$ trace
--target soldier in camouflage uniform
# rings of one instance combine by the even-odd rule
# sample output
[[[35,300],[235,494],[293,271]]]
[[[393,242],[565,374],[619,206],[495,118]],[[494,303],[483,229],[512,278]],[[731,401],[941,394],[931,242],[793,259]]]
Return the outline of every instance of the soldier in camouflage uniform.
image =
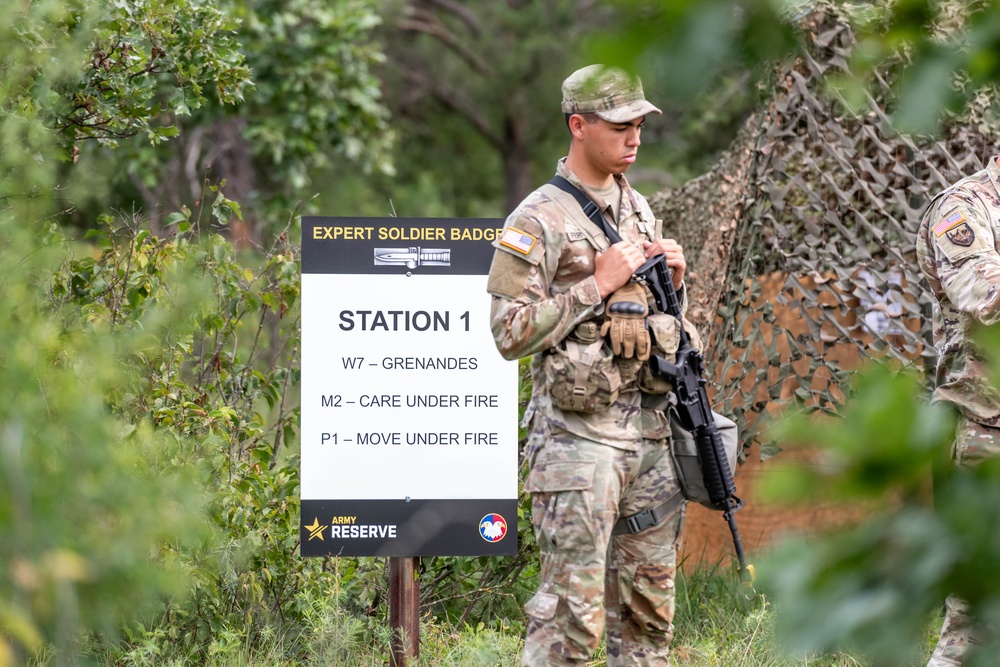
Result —
[[[651,349],[670,360],[678,345],[677,319],[643,310],[651,301],[647,290],[629,278],[651,255],[665,254],[681,304],[685,304],[683,278],[686,267],[682,248],[672,239],[661,239],[661,222],[655,219],[645,199],[631,187],[623,174],[635,160],[645,115],[661,111],[645,100],[640,82],[620,71],[595,65],[577,71],[564,81],[562,107],[571,135],[569,154],[557,164],[557,172],[596,203],[624,240],[612,245],[572,196],[550,183],[536,189],[511,213],[497,242],[487,286],[492,298],[492,328],[499,351],[509,360],[532,355],[533,396],[524,419],[528,429],[526,490],[532,494],[532,520],[541,556],[541,587],[525,607],[529,619],[523,659],[524,666],[551,667],[586,664],[606,633],[607,665],[668,665],[668,650],[673,634],[676,556],[684,517],[684,504],[669,453],[670,429],[663,411],[666,388],[649,377],[645,362]],[[644,529],[633,533],[624,518],[641,516]],[[613,315],[609,309],[617,301],[629,302],[628,313]]]
[[[917,251],[919,265],[937,301],[934,314],[933,333],[938,355],[933,400],[952,403],[961,415],[952,455],[957,465],[973,466],[1000,453],[1000,393],[988,382],[985,362],[967,336],[972,323],[994,324],[1000,320],[1000,167],[993,157],[986,168],[946,189],[932,200],[921,222],[918,234]],[[939,641],[927,667],[953,667],[961,664],[967,645],[975,642],[974,625],[968,615],[966,603],[951,595],[946,602],[946,614]]]

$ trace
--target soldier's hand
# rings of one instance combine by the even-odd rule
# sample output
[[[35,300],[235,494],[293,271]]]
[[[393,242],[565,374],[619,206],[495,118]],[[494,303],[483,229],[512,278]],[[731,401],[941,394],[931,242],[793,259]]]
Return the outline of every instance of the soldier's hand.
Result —
[[[603,300],[610,294],[629,281],[634,271],[644,263],[646,259],[642,251],[633,244],[626,241],[621,241],[609,247],[606,251],[595,256],[595,270],[594,277]]]
[[[686,270],[686,260],[684,256],[682,246],[673,239],[667,239],[661,239],[655,242],[644,241],[643,246],[646,259],[658,254],[665,254],[667,264],[671,269],[672,282],[676,290],[680,290]]]
[[[605,313],[606,318],[601,330],[601,336],[608,336],[613,353],[624,358],[636,358],[643,361],[649,358],[651,350],[651,340],[645,321],[648,310],[645,290],[639,283],[629,282],[613,293],[609,299]]]

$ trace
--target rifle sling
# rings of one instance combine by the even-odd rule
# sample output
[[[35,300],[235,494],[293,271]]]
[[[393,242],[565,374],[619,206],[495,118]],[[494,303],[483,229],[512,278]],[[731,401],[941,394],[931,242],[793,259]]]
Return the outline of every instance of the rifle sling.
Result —
[[[612,531],[613,535],[628,533],[635,534],[657,525],[670,515],[674,513],[684,500],[683,496],[679,491],[666,501],[657,506],[629,516],[620,518],[616,523]],[[604,217],[595,203],[569,181],[560,175],[556,175],[548,182],[554,186],[573,196],[580,205],[584,212],[599,229],[603,230],[611,243],[619,242],[621,238]]]
[[[573,196],[580,205],[583,211],[598,228],[602,230],[612,244],[621,240],[620,236],[612,229],[607,221],[601,213],[596,203],[588,197],[579,189],[562,176],[557,174],[548,183]]]
[[[573,196],[582,208],[584,213],[605,235],[611,244],[619,242],[623,239],[601,213],[596,203],[588,197],[579,189],[562,176],[557,174],[548,183]],[[653,265],[663,260],[663,255],[655,255],[648,260],[633,273],[639,274],[643,273]],[[669,313],[675,316],[679,318],[679,313]]]

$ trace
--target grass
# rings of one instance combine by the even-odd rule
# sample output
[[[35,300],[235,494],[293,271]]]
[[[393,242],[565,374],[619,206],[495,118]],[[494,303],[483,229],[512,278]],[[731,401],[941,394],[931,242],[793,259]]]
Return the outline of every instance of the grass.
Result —
[[[700,569],[689,575],[679,574],[675,639],[672,646],[671,663],[674,667],[868,667],[872,664],[862,655],[849,652],[840,652],[828,655],[791,655],[782,646],[776,632],[776,612],[766,595],[756,594],[739,584],[734,573],[716,566]],[[941,617],[930,619],[923,661],[907,667],[924,667],[936,640]]]
[[[821,656],[790,656],[783,650],[775,632],[775,609],[765,595],[748,595],[748,589],[739,585],[730,571],[717,567],[707,567],[688,575],[679,574],[675,640],[670,654],[673,667],[872,667],[863,656],[847,652]],[[420,657],[410,667],[519,667],[522,642],[521,633],[508,628],[497,629],[483,626],[452,627],[432,618],[424,618],[421,624]],[[390,638],[386,635],[365,646],[356,646],[349,651],[350,659],[345,662],[309,661],[309,665],[386,665]],[[924,660],[911,667],[923,667],[933,646],[940,617],[928,621],[928,636]],[[606,667],[602,646],[587,667]],[[315,643],[309,652],[315,656],[321,653]],[[331,635],[324,641],[342,642]]]
[[[783,651],[775,630],[776,611],[767,596],[753,594],[738,583],[730,571],[717,566],[698,569],[692,574],[678,574],[675,636],[671,652],[672,667],[872,667],[865,657],[847,652],[818,656],[792,656]],[[305,625],[284,636],[277,632],[250,647],[237,630],[214,639],[204,667],[384,667],[389,663],[391,633],[388,627],[372,628],[371,619],[354,618],[329,598],[310,603]],[[489,627],[482,624],[457,627],[428,615],[421,619],[420,657],[408,667],[519,667],[523,632],[513,627]],[[187,666],[185,660],[161,655],[160,648],[150,651],[140,646],[114,660],[106,655],[96,657],[95,663],[107,667]],[[941,618],[928,619],[928,632],[923,661],[908,667],[923,667],[932,649]],[[46,652],[27,663],[35,667],[60,664],[52,655]],[[587,667],[606,667],[602,646]]]

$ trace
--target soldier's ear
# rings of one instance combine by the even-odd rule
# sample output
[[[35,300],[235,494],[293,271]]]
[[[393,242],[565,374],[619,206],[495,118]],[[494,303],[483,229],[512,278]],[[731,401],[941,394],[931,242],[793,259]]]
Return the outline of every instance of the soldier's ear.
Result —
[[[567,124],[570,132],[573,138],[580,138],[583,132],[582,128],[587,122],[581,114],[572,114],[567,119]]]

